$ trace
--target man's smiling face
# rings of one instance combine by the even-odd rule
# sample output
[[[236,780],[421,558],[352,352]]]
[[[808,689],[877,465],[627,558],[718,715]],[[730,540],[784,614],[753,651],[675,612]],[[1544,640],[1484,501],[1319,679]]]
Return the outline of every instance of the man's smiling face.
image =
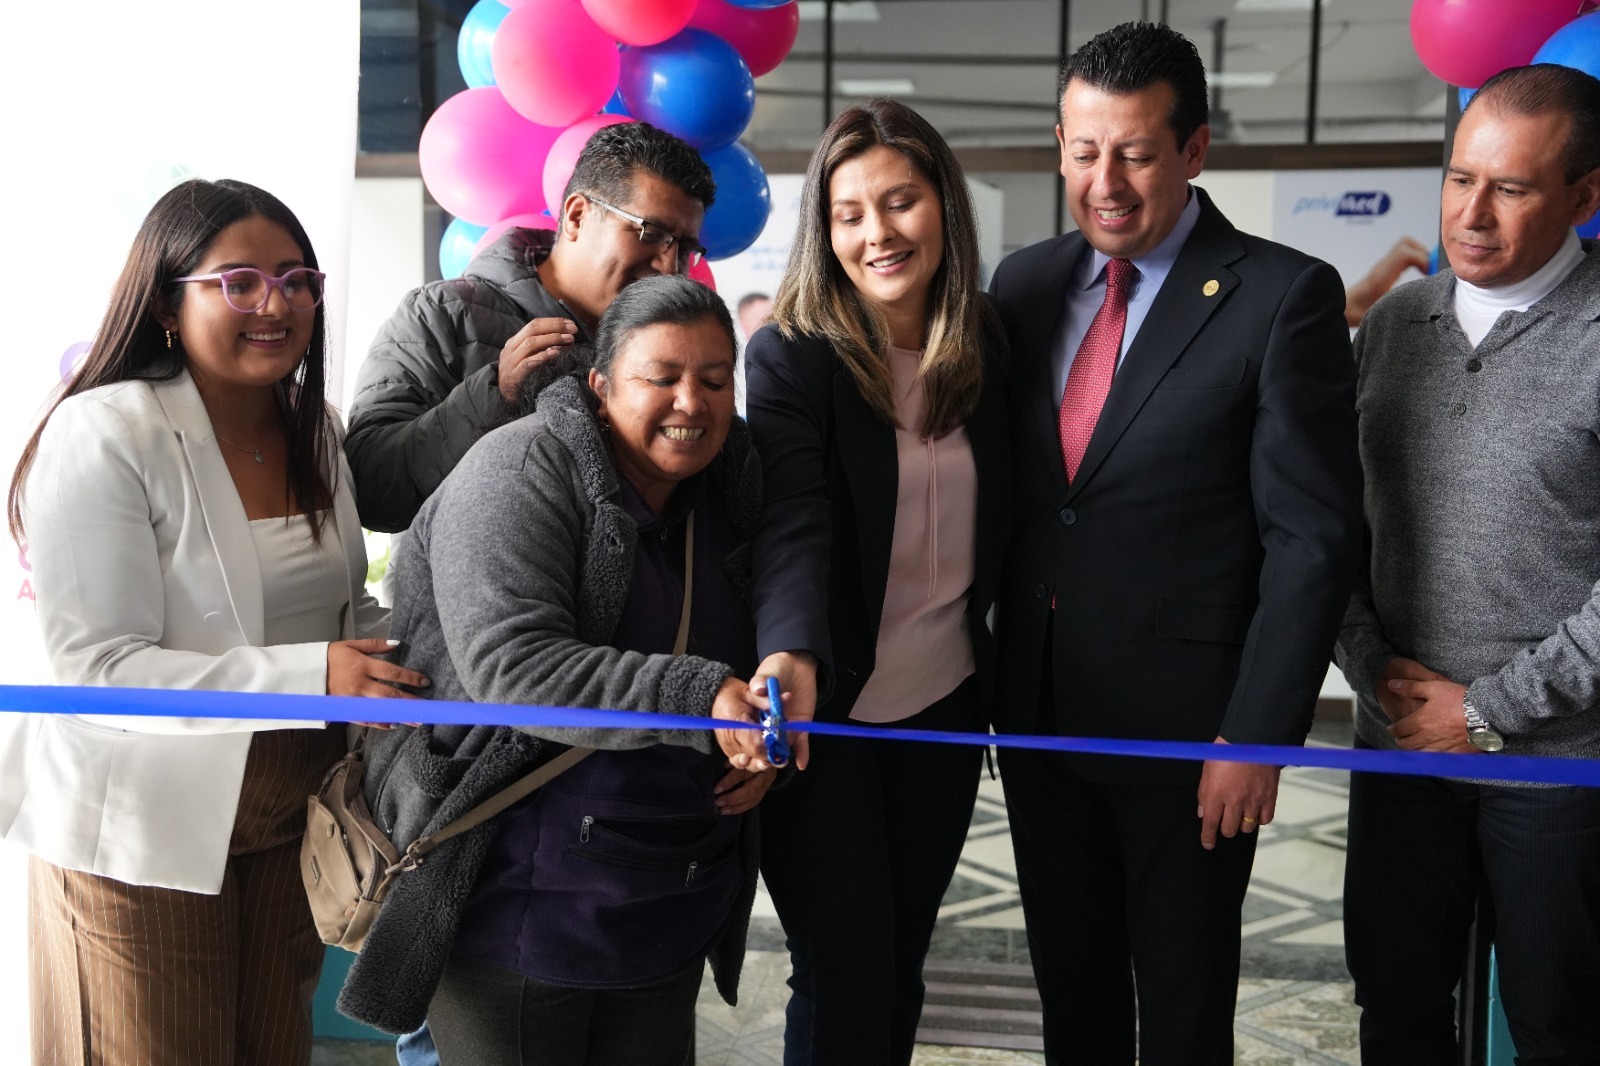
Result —
[[[1209,141],[1209,126],[1202,125],[1180,148],[1168,120],[1175,100],[1174,88],[1162,81],[1130,94],[1109,93],[1074,79],[1061,98],[1061,123],[1056,130],[1061,149],[1061,172],[1066,182],[1067,203],[1078,227],[1095,249],[1110,257],[1132,259],[1153,251],[1173,230],[1187,202],[1189,181],[1200,173]]]

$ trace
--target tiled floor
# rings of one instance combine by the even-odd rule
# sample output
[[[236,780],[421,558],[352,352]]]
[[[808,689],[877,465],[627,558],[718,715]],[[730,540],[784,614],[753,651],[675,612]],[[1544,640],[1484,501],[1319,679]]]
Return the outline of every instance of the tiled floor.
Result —
[[[1263,828],[1244,914],[1242,972],[1235,1023],[1237,1063],[1259,1066],[1357,1063],[1356,1014],[1342,958],[1341,892],[1344,860],[1347,775],[1336,771],[1290,768],[1283,775],[1275,823]],[[1001,783],[984,779],[966,848],[941,913],[930,956],[935,963],[964,963],[969,968],[1026,966],[1027,955]],[[764,895],[758,899],[738,1009],[726,1007],[707,983],[699,1002],[699,1061],[704,1066],[780,1064],[787,961],[776,917]],[[1043,1056],[1033,1052],[922,1045],[914,1061],[919,1066],[953,1066],[970,1063],[1043,1063]],[[325,1042],[318,1049],[315,1066],[363,1066],[394,1062],[386,1048]],[[1310,743],[1348,747],[1350,728],[1318,723]]]

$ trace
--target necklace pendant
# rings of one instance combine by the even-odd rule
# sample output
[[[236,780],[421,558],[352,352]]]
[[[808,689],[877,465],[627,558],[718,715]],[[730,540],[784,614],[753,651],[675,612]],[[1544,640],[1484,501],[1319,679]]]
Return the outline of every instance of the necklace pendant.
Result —
[[[254,459],[256,463],[264,465],[265,461],[263,454],[259,449],[253,450]]]

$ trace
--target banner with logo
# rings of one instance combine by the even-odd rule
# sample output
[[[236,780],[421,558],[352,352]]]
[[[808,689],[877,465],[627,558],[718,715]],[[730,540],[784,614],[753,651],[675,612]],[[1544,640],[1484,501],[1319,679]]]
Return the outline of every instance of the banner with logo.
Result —
[[[1441,171],[1438,167],[1394,169],[1286,170],[1275,173],[1272,238],[1329,262],[1338,270],[1347,287],[1363,276],[1399,240],[1409,235],[1431,250],[1437,245]]]

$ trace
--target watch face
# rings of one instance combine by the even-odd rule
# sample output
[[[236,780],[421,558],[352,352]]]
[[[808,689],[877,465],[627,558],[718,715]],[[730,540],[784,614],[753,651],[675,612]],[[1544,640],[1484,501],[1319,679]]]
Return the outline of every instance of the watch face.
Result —
[[[1497,752],[1503,749],[1504,741],[1501,735],[1490,727],[1469,731],[1469,740],[1475,747],[1484,752]]]

